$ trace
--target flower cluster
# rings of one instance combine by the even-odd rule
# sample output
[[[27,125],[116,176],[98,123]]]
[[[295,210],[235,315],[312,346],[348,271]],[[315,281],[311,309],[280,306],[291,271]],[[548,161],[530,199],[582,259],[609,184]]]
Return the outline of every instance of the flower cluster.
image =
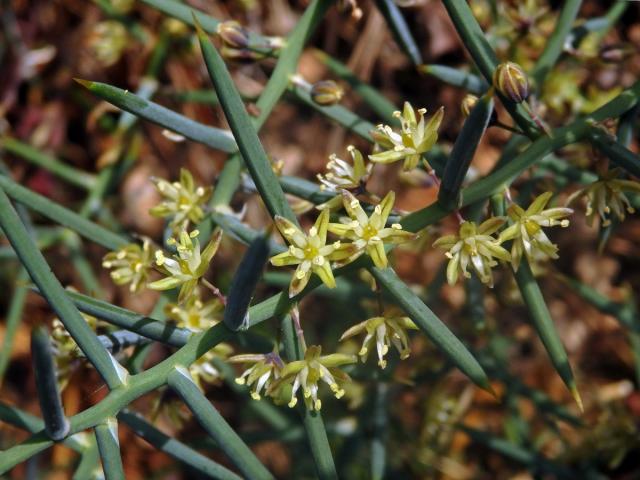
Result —
[[[204,208],[213,191],[212,187],[196,187],[192,175],[188,170],[183,168],[180,172],[180,180],[177,182],[170,182],[163,179],[153,178],[152,180],[158,191],[163,196],[163,201],[158,205],[150,209],[150,214],[157,217],[167,218],[171,219],[169,224],[175,233],[179,232],[188,228],[190,221],[196,224],[204,220]]]
[[[197,332],[204,331],[218,324],[222,319],[223,302],[217,298],[206,301],[202,300],[198,284],[203,283],[219,295],[217,289],[203,279],[218,248],[222,237],[222,230],[216,230],[205,247],[201,250],[198,230],[187,231],[190,222],[201,222],[204,218],[204,206],[212,192],[211,188],[196,187],[191,173],[182,168],[179,182],[171,183],[162,179],[152,179],[164,199],[161,204],[151,209],[151,214],[167,218],[176,236],[166,241],[168,245],[175,248],[175,253],[168,254],[161,249],[154,249],[150,240],[145,239],[143,245],[131,244],[106,255],[103,260],[103,267],[113,269],[110,276],[117,285],[129,284],[132,292],[140,291],[144,287],[154,290],[168,290],[180,287],[177,303],[170,303],[165,308],[165,313],[178,327]],[[234,351],[230,345],[222,343],[207,352],[188,368],[199,387],[204,382],[214,382],[221,376],[213,361],[226,359]],[[151,271],[155,268],[165,277],[152,282],[148,282]]]
[[[399,132],[388,125],[378,125],[376,131],[372,132],[375,141],[381,151],[369,156],[370,161],[378,163],[393,163],[400,160],[404,160],[403,167],[405,171],[414,169],[418,164],[422,155],[430,150],[435,144],[438,138],[438,129],[443,119],[444,111],[441,106],[427,123],[424,117],[426,110],[422,108],[417,110],[419,121],[413,108],[409,102],[405,102],[402,113],[398,110],[393,114],[401,121],[401,128]]]
[[[356,198],[349,191],[343,190],[343,205],[349,216],[343,223],[329,223],[329,209],[322,210],[314,225],[306,235],[293,223],[281,217],[276,217],[276,225],[284,238],[290,243],[288,250],[271,258],[271,263],[275,266],[298,265],[290,285],[289,292],[290,297],[297,295],[305,288],[313,272],[317,275],[328,288],[335,288],[335,281],[331,267],[331,262],[335,262],[335,266],[341,266],[353,261],[366,252],[378,267],[385,268],[388,262],[384,247],[385,244],[397,244],[413,239],[414,235],[403,230],[399,223],[387,228],[386,223],[393,206],[395,196],[391,191],[375,209],[369,218]],[[337,241],[332,244],[327,244],[327,232],[331,232],[352,242],[344,243]]]
[[[237,378],[236,383],[250,385],[252,398],[259,400],[263,391],[269,396],[275,399],[289,395],[288,406],[292,408],[298,403],[297,393],[301,388],[306,407],[312,410],[320,410],[322,403],[318,397],[320,382],[326,383],[337,398],[341,398],[345,394],[342,384],[351,378],[338,367],[356,362],[356,356],[337,353],[322,356],[321,346],[314,345],[307,348],[303,359],[285,363],[276,353],[239,355],[231,358],[230,361],[236,363],[245,363],[253,364]],[[287,394],[289,387],[291,393]]]
[[[551,258],[557,259],[558,247],[549,240],[542,228],[557,226],[567,227],[570,223],[565,217],[571,215],[573,211],[565,207],[545,208],[552,196],[552,192],[545,192],[537,197],[526,210],[516,204],[509,205],[507,212],[511,224],[496,237],[492,236],[508,221],[506,217],[491,217],[478,226],[475,222],[462,222],[457,235],[447,235],[435,241],[434,246],[444,248],[449,261],[447,268],[447,279],[449,284],[455,284],[461,271],[466,279],[471,275],[467,268],[472,267],[482,282],[492,287],[493,283],[492,268],[498,265],[498,261],[510,262],[514,270],[518,271],[523,253],[530,262]],[[510,252],[505,249],[501,243],[512,241]]]

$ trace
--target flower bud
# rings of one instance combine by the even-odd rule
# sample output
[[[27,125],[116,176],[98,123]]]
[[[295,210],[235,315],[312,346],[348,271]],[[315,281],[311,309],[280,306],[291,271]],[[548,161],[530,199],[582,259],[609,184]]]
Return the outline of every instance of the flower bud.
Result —
[[[526,100],[529,93],[529,86],[526,74],[518,64],[511,62],[505,62],[498,65],[493,76],[493,82],[494,86],[498,92],[506,97],[514,103],[520,103]]]
[[[340,101],[344,94],[344,90],[333,80],[323,80],[312,85],[310,92],[310,96],[314,103],[324,106],[329,106],[337,104]]]
[[[217,28],[217,32],[220,37],[226,46],[238,49],[245,49],[249,47],[250,43],[249,34],[248,30],[243,27],[236,21],[231,20],[229,21],[221,22]]]
[[[464,118],[468,117],[470,113],[477,103],[478,97],[472,94],[467,94],[464,98],[461,103],[461,111]]]

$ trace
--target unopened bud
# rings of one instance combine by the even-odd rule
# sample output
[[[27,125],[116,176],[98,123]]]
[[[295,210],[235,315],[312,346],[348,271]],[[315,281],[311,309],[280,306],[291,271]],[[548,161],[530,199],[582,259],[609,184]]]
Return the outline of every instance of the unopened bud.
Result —
[[[529,92],[529,86],[527,76],[518,64],[511,62],[505,62],[498,65],[493,76],[493,83],[496,90],[514,103],[521,103],[527,99]]]
[[[472,94],[467,94],[462,101],[461,106],[461,111],[464,118],[468,117],[470,113],[477,103],[478,97]]]
[[[250,44],[249,33],[241,24],[236,21],[231,20],[229,21],[221,22],[217,28],[217,32],[220,37],[226,46],[238,49],[244,49],[248,48]]]
[[[310,96],[314,103],[324,106],[329,106],[337,104],[342,98],[344,94],[344,90],[333,80],[323,80],[312,85],[310,92]]]

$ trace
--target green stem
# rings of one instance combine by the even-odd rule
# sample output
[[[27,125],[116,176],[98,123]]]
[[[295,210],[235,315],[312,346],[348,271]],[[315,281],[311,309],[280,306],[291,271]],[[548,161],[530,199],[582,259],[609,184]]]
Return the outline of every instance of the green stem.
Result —
[[[177,366],[167,377],[168,384],[180,395],[201,425],[217,443],[245,476],[250,479],[273,479],[272,475],[260,462],[249,448],[240,438],[208,400],[193,381],[187,369]]]
[[[21,268],[16,279],[15,284],[6,318],[4,336],[0,353],[0,386],[2,381],[11,357],[12,347],[22,316],[28,292],[27,282],[29,281],[29,275],[25,269]]]
[[[576,18],[582,4],[582,0],[566,0],[557,18],[554,31],[547,40],[543,51],[530,74],[538,91],[540,91],[547,75],[556,64],[564,49],[566,40],[571,31]]]
[[[419,47],[413,37],[406,21],[404,18],[400,9],[393,0],[376,0],[376,6],[384,18],[396,42],[415,66],[421,65],[423,62]]]
[[[612,162],[626,170],[629,173],[640,178],[640,156],[632,152],[621,144],[613,137],[607,133],[596,127],[592,127],[589,132],[589,139],[593,146],[606,155]]]
[[[60,441],[66,436],[69,430],[69,423],[65,415],[60,395],[57,379],[55,363],[50,337],[46,327],[42,326],[34,328],[31,337],[31,351],[39,402],[45,425],[45,431],[50,438],[55,441]]]
[[[489,381],[483,369],[466,347],[417,296],[397,275],[391,268],[382,269],[374,267],[368,267],[369,271],[380,285],[384,287],[392,295],[394,299],[411,318],[414,322],[434,343],[449,359],[457,367],[476,384],[487,391],[491,391]]]
[[[0,148],[8,152],[18,156],[52,173],[61,179],[75,186],[88,190],[94,189],[96,182],[96,177],[93,175],[70,166],[57,159],[42,152],[31,146],[13,138],[5,137],[0,140]]]
[[[110,388],[116,388],[122,385],[124,380],[122,368],[108,353],[102,346],[93,332],[84,320],[77,309],[66,295],[65,291],[47,264],[42,254],[37,248],[18,216],[4,190],[0,186],[0,224],[27,271],[67,329],[85,355],[98,371]]]
[[[165,434],[156,428],[139,415],[125,410],[118,415],[118,419],[129,426],[136,434],[158,450],[163,452],[208,477],[223,480],[241,480],[241,477],[219,464],[211,460],[177,440]]]
[[[297,221],[279,185],[269,159],[258,137],[256,128],[250,119],[243,102],[234,85],[223,59],[204,32],[196,23],[197,32],[204,59],[210,76],[220,100],[221,105],[245,164],[249,171],[271,216],[282,216],[297,224]]]
[[[522,258],[519,268],[514,274],[519,290],[528,309],[529,315],[555,369],[573,396],[581,411],[583,410],[582,403],[567,355],[559,336],[541,291],[534,277],[526,258]]]
[[[630,88],[588,116],[577,120],[568,126],[556,130],[553,137],[542,136],[533,142],[528,148],[491,174],[462,190],[462,206],[467,206],[489,197],[503,188],[510,183],[524,171],[549,154],[571,143],[581,141],[589,132],[594,122],[600,122],[606,119],[619,116],[636,105],[640,96],[640,80]],[[405,230],[418,231],[425,227],[434,223],[448,215],[450,211],[437,202],[429,206],[408,215],[401,222]]]
[[[493,111],[493,102],[491,96],[486,95],[479,99],[466,120],[456,140],[445,168],[438,194],[438,201],[448,209],[456,209],[459,205],[461,187],[477,148],[489,124]]]
[[[478,76],[463,70],[443,65],[429,64],[431,65],[422,65],[417,69],[421,72],[433,76],[439,80],[451,85],[462,88],[475,95],[483,95],[489,88],[485,80]]]
[[[498,64],[497,57],[487,40],[486,36],[475,19],[468,4],[465,0],[443,0],[444,5],[463,43],[485,79],[489,84],[493,84],[493,74]],[[515,104],[507,99],[498,92],[496,92],[507,110],[514,120],[527,136],[534,139],[540,135],[539,129],[521,104]]]
[[[118,428],[117,419],[110,417],[95,427],[95,434],[105,476],[106,480],[121,480],[125,479],[118,436]]]
[[[373,124],[340,105],[324,106],[318,104],[312,100],[308,89],[298,84],[292,83],[289,89],[296,99],[334,121],[348,130],[353,132],[362,138],[370,142],[373,142],[370,132],[376,129]]]
[[[41,214],[57,223],[65,226],[73,230],[79,234],[110,250],[116,250],[126,245],[131,242],[127,238],[120,236],[86,219],[74,212],[58,204],[47,198],[19,185],[9,178],[0,174],[0,188],[14,200]]]
[[[372,480],[382,480],[385,476],[387,455],[386,454],[387,450],[386,446],[389,417],[389,385],[380,381],[375,387],[373,414],[373,437],[371,443],[371,476]]]
[[[333,480],[338,478],[333,456],[322,417],[320,411],[310,411],[302,401],[298,408],[302,416],[305,430],[307,434],[309,445],[316,467],[316,471],[320,480]],[[303,348],[296,333],[296,329],[292,317],[288,314],[281,316],[281,325],[284,336],[284,347],[286,356],[289,361],[301,360],[304,356]]]
[[[399,121],[392,114],[399,109],[379,91],[367,83],[361,80],[350,70],[348,66],[342,63],[331,56],[320,50],[315,50],[314,53],[329,69],[334,74],[347,83],[381,119],[390,124],[395,124]]]

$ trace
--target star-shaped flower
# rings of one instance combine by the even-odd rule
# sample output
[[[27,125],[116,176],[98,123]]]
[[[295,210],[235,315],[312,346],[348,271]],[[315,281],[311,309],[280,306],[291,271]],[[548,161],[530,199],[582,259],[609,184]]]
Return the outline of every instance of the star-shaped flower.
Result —
[[[272,257],[269,261],[275,266],[298,265],[291,282],[288,296],[293,297],[302,291],[307,284],[312,273],[316,274],[328,288],[334,288],[336,284],[329,262],[336,260],[342,260],[351,256],[355,251],[355,247],[350,244],[343,244],[339,241],[327,245],[327,229],[329,222],[329,210],[323,210],[318,217],[314,225],[306,235],[295,225],[291,221],[279,216],[274,217],[277,228],[290,245],[287,251]]]
[[[353,355],[340,354],[336,353],[322,356],[320,346],[309,346],[305,352],[304,359],[288,363],[282,370],[280,379],[271,385],[270,391],[277,391],[287,384],[292,384],[291,398],[288,405],[292,408],[296,405],[298,400],[296,395],[301,386],[307,408],[317,411],[321,409],[321,401],[318,397],[319,382],[326,383],[337,398],[341,398],[344,394],[341,384],[350,380],[350,377],[338,368],[343,365],[354,363],[357,358]]]
[[[181,286],[178,301],[180,304],[189,297],[196,287],[199,281],[207,271],[211,260],[218,249],[222,235],[222,230],[215,231],[211,239],[202,252],[200,250],[200,244],[197,237],[200,233],[196,230],[189,233],[183,230],[180,234],[178,242],[172,238],[167,243],[177,244],[177,253],[167,258],[161,250],[156,251],[156,263],[168,276],[163,279],[148,284],[149,288],[156,290],[168,290]]]
[[[511,257],[508,251],[500,246],[500,241],[492,236],[505,222],[506,218],[492,217],[484,222],[479,226],[474,222],[466,221],[461,224],[457,235],[447,235],[438,239],[433,245],[448,250],[445,255],[450,259],[446,270],[448,283],[452,285],[456,283],[460,271],[466,279],[471,276],[467,269],[469,265],[473,267],[481,281],[491,287],[493,286],[492,267],[498,265],[494,258],[510,262]]]
[[[523,252],[532,264],[534,259],[544,258],[557,258],[558,247],[552,243],[543,231],[542,227],[550,227],[559,225],[566,228],[570,221],[564,218],[572,214],[574,210],[567,208],[544,208],[552,197],[552,192],[547,192],[538,196],[526,210],[513,203],[508,209],[507,213],[513,224],[504,230],[499,237],[501,242],[513,240],[511,251],[511,262],[515,271],[519,268]]]
[[[425,122],[426,109],[422,108],[417,111],[419,118],[419,122],[413,108],[409,102],[405,102],[402,113],[398,111],[394,112],[394,116],[400,119],[401,125],[400,133],[396,131],[389,125],[378,125],[376,130],[372,134],[376,143],[383,151],[369,156],[370,161],[378,163],[392,163],[404,159],[403,167],[404,171],[415,169],[422,155],[431,149],[438,139],[438,130],[443,118],[443,108],[438,109],[428,122]]]
[[[192,175],[188,170],[183,168],[180,172],[180,182],[168,182],[167,180],[155,178],[152,179],[157,189],[164,199],[160,204],[150,209],[150,215],[158,217],[171,218],[169,225],[175,232],[188,227],[190,222],[196,224],[200,222],[204,219],[204,208],[213,191],[212,187],[196,187]]]
[[[415,234],[403,230],[400,224],[392,224],[391,227],[386,227],[387,220],[392,209],[395,199],[395,193],[391,190],[375,208],[370,217],[365,212],[358,201],[350,192],[343,190],[342,195],[344,207],[350,219],[344,219],[342,224],[332,223],[328,226],[329,231],[352,241],[356,251],[345,263],[349,263],[365,252],[369,255],[377,268],[384,268],[389,264],[384,247],[385,244],[398,244],[406,242],[415,238]]]
[[[359,334],[366,332],[361,349],[358,354],[363,362],[365,362],[374,344],[378,357],[378,364],[381,368],[385,368],[387,363],[384,358],[387,353],[391,344],[395,346],[402,360],[408,358],[410,354],[407,331],[409,329],[418,329],[409,317],[397,316],[386,315],[374,317],[357,324],[344,332],[339,341],[341,341]]]

